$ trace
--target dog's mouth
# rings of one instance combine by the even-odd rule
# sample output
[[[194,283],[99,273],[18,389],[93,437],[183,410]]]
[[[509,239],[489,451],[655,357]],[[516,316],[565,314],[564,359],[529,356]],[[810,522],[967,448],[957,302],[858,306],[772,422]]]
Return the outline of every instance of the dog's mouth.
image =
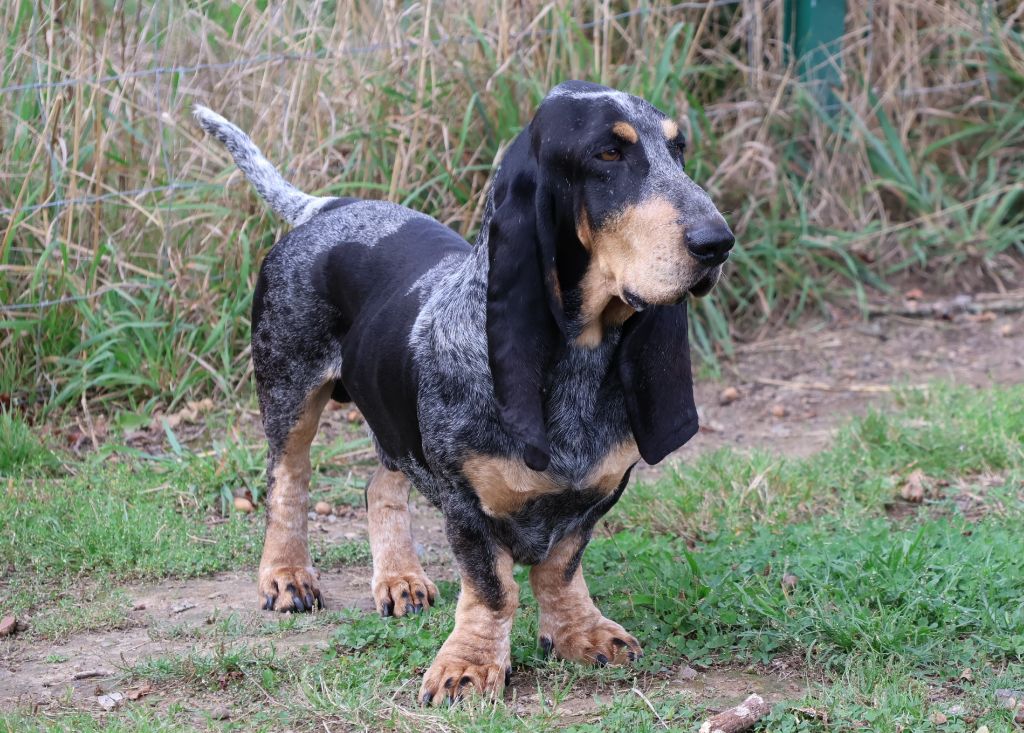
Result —
[[[706,270],[704,274],[692,285],[672,300],[667,301],[663,300],[649,301],[628,288],[623,290],[620,297],[630,308],[637,312],[641,312],[652,305],[677,305],[685,300],[687,294],[700,298],[710,293],[718,282],[722,272],[722,265],[716,265]]]
[[[718,282],[721,274],[721,264],[710,269],[689,289],[689,293],[695,297],[700,298],[708,295]]]

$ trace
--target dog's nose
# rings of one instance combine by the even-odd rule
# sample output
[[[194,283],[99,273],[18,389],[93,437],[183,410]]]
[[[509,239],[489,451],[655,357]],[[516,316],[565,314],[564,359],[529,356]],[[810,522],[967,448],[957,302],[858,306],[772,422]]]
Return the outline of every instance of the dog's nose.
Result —
[[[684,240],[688,250],[701,264],[712,266],[720,264],[728,258],[728,254],[735,242],[734,236],[726,223],[721,222],[686,230]]]

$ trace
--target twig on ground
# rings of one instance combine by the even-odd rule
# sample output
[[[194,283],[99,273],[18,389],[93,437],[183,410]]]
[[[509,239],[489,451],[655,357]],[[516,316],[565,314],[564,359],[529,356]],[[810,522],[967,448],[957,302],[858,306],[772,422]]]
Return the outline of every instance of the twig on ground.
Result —
[[[771,711],[771,705],[760,696],[756,694],[752,694],[739,705],[716,714],[704,722],[699,729],[699,733],[735,733],[748,730]]]
[[[960,313],[975,314],[988,313],[1014,313],[1024,311],[1024,291],[1014,291],[1007,293],[983,293],[972,295],[959,295],[954,298],[929,302],[924,302],[917,300],[908,300],[899,305],[885,304],[870,304],[866,306],[866,312],[869,317],[891,316],[900,316],[914,318],[947,318]]]
[[[636,687],[632,688],[632,692],[639,696],[645,703],[657,718],[663,728],[664,727],[667,731],[669,728],[667,724],[657,711],[651,702],[644,694],[644,693]]]
[[[861,384],[833,385],[822,382],[805,382],[785,380],[763,377],[756,377],[752,381],[759,384],[781,387],[795,390],[810,391],[841,392],[868,393],[888,393],[897,388],[924,390],[928,388],[924,385],[907,385],[894,388],[890,385]]]

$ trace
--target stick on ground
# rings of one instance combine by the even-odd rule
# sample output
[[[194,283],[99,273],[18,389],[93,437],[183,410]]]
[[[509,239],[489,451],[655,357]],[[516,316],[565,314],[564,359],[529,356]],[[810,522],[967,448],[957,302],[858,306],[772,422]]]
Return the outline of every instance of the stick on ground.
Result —
[[[699,733],[735,733],[748,730],[771,711],[771,705],[760,696],[756,694],[752,694],[739,705],[716,714],[703,723],[699,729]]]

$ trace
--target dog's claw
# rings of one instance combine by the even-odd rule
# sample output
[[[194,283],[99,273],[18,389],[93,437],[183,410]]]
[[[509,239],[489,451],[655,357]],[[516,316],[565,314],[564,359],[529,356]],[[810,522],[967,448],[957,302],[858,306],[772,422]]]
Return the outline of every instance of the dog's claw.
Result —
[[[539,640],[540,646],[542,650],[543,656],[546,658],[551,655],[554,647],[553,641],[550,638],[542,636]]]

